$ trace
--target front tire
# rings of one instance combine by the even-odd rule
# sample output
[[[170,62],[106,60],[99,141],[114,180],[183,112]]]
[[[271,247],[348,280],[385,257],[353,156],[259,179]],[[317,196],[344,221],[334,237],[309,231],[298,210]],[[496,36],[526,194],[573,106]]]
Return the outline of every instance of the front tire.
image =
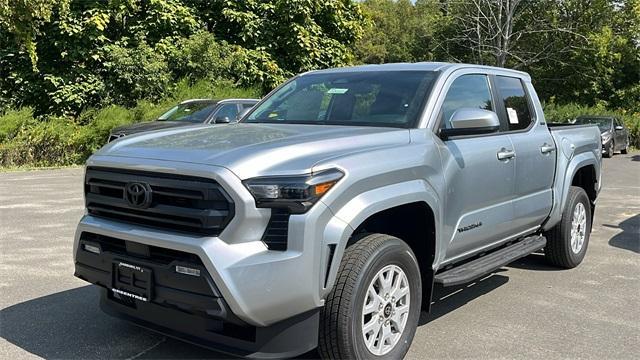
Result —
[[[605,150],[604,156],[605,158],[609,158],[613,157],[614,153],[614,144],[612,140],[607,147],[606,152]]]
[[[410,247],[403,240],[384,234],[364,234],[346,249],[339,268],[335,285],[328,296],[320,318],[319,353],[323,359],[402,359],[407,352],[415,334],[420,314],[422,295],[419,265]]]
[[[577,267],[583,260],[587,250],[591,229],[591,210],[590,201],[584,189],[578,187],[570,186],[567,202],[563,211],[562,218],[559,224],[546,233],[547,243],[544,251],[546,260],[553,265],[567,269]]]

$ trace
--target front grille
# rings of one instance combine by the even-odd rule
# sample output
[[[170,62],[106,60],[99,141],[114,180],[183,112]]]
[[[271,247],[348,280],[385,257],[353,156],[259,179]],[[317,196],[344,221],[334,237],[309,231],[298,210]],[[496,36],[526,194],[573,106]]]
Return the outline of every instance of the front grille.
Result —
[[[188,176],[104,168],[87,168],[85,180],[85,195],[87,211],[92,215],[158,228],[164,228],[181,231],[211,235],[218,235],[233,217],[234,205],[230,197],[218,183],[211,179]],[[142,206],[136,206],[126,199],[126,186],[132,183],[147,184],[151,194],[150,201]]]
[[[284,209],[275,208],[271,210],[271,216],[268,225],[263,235],[262,240],[270,250],[277,250],[282,251],[287,250],[288,240],[288,229],[290,214],[288,210]]]

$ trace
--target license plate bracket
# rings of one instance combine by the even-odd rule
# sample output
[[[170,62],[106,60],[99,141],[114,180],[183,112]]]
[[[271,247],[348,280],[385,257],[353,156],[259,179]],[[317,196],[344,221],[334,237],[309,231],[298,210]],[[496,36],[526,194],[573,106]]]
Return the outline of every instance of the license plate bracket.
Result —
[[[112,292],[117,295],[145,302],[149,302],[152,298],[153,280],[152,270],[148,268],[127,262],[128,261],[115,260],[112,265]]]

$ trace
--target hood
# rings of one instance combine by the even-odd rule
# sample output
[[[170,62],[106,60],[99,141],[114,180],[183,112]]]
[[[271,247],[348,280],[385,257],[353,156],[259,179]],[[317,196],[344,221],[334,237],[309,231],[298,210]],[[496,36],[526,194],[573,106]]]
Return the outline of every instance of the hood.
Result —
[[[264,175],[273,175],[296,174],[310,172],[313,166],[323,160],[351,153],[406,144],[410,141],[409,130],[403,129],[372,127],[278,124],[249,124],[240,123],[228,125],[208,125],[152,132],[124,138],[116,142],[109,143],[95,154],[99,155],[198,163],[226,167],[242,179]]]
[[[142,122],[124,126],[114,128],[111,132],[113,134],[123,134],[127,135],[147,131],[172,128],[184,126],[194,125],[194,123],[185,121],[150,121],[146,122]]]

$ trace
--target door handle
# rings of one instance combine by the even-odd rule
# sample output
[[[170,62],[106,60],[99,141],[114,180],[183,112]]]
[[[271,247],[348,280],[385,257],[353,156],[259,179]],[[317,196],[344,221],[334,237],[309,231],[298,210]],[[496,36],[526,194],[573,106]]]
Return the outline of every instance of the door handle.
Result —
[[[507,160],[515,157],[516,155],[514,151],[512,150],[507,150],[503,148],[503,149],[498,152],[497,155],[498,160]]]
[[[550,145],[546,143],[544,143],[540,148],[541,153],[544,154],[552,152],[556,150],[555,146],[554,145]]]

